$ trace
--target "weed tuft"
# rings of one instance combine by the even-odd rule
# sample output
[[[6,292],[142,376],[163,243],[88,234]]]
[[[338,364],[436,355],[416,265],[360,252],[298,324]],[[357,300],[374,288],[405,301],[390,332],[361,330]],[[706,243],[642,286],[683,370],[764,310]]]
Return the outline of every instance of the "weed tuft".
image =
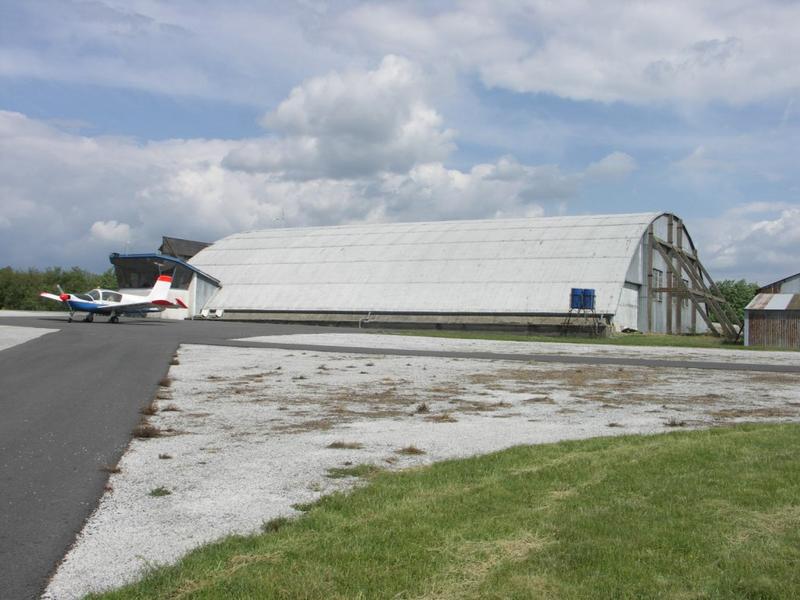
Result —
[[[414,445],[410,445],[399,449],[395,451],[397,454],[410,455],[417,455],[426,454],[425,451],[419,448]]]
[[[623,425],[617,422],[611,422],[607,424],[607,427],[614,428],[620,428],[624,427]]]
[[[163,432],[157,427],[151,424],[144,422],[142,422],[134,428],[133,432],[133,436],[137,438],[144,439],[160,437]]]
[[[140,412],[142,415],[149,416],[155,415],[158,411],[157,405],[155,401],[151,401],[150,403],[140,409]]]
[[[159,381],[158,385],[161,387],[168,388],[166,387],[171,387],[172,383],[172,379],[168,376],[165,376]]]
[[[686,421],[678,419],[674,417],[670,417],[665,423],[665,427],[684,427],[687,425]]]
[[[416,407],[414,412],[417,414],[426,414],[430,412],[430,410],[427,404],[425,403],[421,403]]]
[[[162,486],[153,489],[149,492],[149,496],[154,497],[161,497],[173,494],[170,490]]]
[[[441,413],[437,415],[432,415],[425,418],[425,420],[433,422],[446,423],[450,423],[457,422],[457,419],[449,413],[445,412],[446,413]]]
[[[334,449],[362,449],[364,445],[358,442],[354,442],[334,441],[327,446],[327,448]]]
[[[164,460],[172,459],[174,457],[173,456],[167,453],[160,453],[159,455],[158,453],[158,458]]]

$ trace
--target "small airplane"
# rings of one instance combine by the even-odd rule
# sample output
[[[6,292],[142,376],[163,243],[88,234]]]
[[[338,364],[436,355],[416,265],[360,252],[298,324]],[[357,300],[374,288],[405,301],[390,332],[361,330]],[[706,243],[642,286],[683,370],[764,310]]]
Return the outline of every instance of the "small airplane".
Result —
[[[61,287],[57,286],[59,295],[41,291],[40,296],[45,298],[63,303],[69,310],[68,322],[72,322],[74,314],[79,311],[87,313],[84,322],[92,322],[95,314],[109,316],[109,322],[118,323],[120,315],[142,316],[147,313],[160,312],[168,308],[187,308],[186,304],[178,297],[175,304],[168,300],[168,295],[172,282],[172,277],[161,274],[147,296],[120,293],[116,291],[104,289],[94,289],[85,293],[75,294],[65,293]]]

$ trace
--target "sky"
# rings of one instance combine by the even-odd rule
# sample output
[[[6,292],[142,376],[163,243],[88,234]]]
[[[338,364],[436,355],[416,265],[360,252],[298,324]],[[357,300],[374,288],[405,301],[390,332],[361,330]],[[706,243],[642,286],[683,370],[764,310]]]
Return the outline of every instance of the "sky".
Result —
[[[209,241],[249,229],[350,223],[670,211],[682,218],[714,278],[769,282],[800,271],[800,40],[800,3],[788,0],[695,0],[604,2],[581,0],[392,1],[306,1],[0,0],[0,267],[80,266],[97,272],[109,268],[109,252],[155,252],[163,235]]]

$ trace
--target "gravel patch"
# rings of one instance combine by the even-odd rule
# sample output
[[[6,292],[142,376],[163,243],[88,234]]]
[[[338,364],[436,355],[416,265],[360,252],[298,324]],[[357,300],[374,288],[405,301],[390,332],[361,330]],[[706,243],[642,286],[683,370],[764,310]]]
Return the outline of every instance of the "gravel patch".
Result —
[[[316,345],[393,350],[458,352],[474,352],[535,355],[540,354],[574,356],[582,356],[723,362],[800,366],[800,352],[784,351],[762,351],[727,349],[637,346],[617,346],[613,345],[546,342],[504,341],[379,334],[326,333],[252,337],[237,340],[260,343],[282,343],[302,345]]]
[[[159,391],[149,423],[160,430],[160,437],[134,439],[109,481],[108,490],[49,585],[45,598],[70,599],[133,581],[154,565],[173,563],[192,548],[228,535],[255,533],[266,520],[299,514],[295,506],[359,483],[359,479],[329,477],[329,469],[368,464],[395,469],[499,450],[515,445],[634,433],[651,433],[734,422],[800,420],[800,388],[795,375],[660,368],[570,365],[432,357],[367,355],[260,348],[217,347],[185,345]],[[376,339],[397,337],[368,335],[369,343],[355,336],[352,342],[373,347]],[[401,451],[412,447],[424,453]]]
[[[0,325],[0,351],[7,349],[50,333],[61,331],[58,329],[34,328],[27,327],[8,326]]]

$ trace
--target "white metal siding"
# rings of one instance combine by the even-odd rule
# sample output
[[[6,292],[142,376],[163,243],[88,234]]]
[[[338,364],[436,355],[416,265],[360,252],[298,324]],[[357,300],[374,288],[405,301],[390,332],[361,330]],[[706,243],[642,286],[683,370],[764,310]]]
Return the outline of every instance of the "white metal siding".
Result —
[[[293,311],[480,313],[561,313],[568,311],[570,287],[596,288],[598,312],[616,314],[626,274],[640,246],[643,234],[658,214],[642,214],[394,224],[366,224],[349,226],[262,230],[232,235],[201,251],[189,262],[221,281],[222,289],[208,302],[207,309]]]

